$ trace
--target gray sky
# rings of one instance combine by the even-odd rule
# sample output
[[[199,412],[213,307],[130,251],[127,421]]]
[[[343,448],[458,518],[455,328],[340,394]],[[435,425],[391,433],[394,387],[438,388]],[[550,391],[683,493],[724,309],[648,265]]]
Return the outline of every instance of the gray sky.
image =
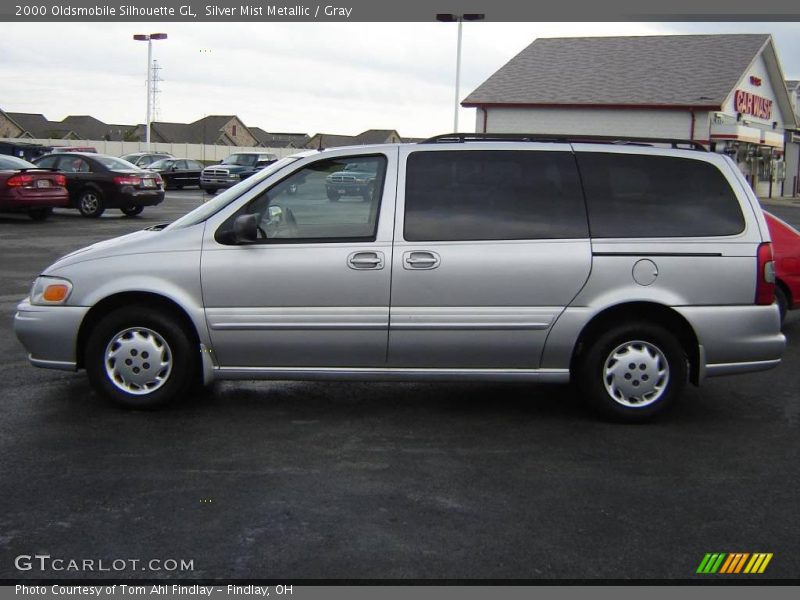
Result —
[[[369,128],[397,129],[401,135],[423,137],[452,130],[454,89],[456,24],[435,23],[176,23],[154,24],[114,23],[7,23],[0,39],[0,108],[6,111],[43,113],[53,121],[70,114],[89,114],[109,123],[131,124],[145,121],[146,44],[131,40],[132,33],[167,32],[170,39],[154,43],[154,54],[163,68],[158,120],[188,122],[210,114],[238,114],[248,126],[259,126],[268,131],[355,134]],[[677,33],[771,33],[775,40],[786,78],[800,80],[800,23],[501,23],[481,22],[464,25],[461,99],[537,37],[621,35],[659,35]],[[460,130],[474,130],[474,109],[460,109]],[[703,57],[686,56],[688,66]]]

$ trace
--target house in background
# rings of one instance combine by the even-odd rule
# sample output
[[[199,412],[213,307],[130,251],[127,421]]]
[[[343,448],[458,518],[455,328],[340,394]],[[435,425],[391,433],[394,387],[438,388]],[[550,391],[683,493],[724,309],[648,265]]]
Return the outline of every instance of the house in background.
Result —
[[[35,113],[18,113],[10,112],[6,114],[23,129],[23,133],[17,137],[40,139],[57,139],[74,140],[81,139],[78,133],[73,130],[66,124],[62,122],[56,122],[48,120],[43,114]]]
[[[396,130],[389,130],[369,129],[355,136],[328,134],[318,133],[311,137],[305,145],[306,148],[314,149],[358,145],[366,145],[392,143],[402,143],[403,140]]]
[[[150,133],[152,142],[172,143],[195,143],[190,141],[193,136],[189,124],[183,123],[165,122],[157,121],[151,123],[151,129]],[[134,137],[140,141],[144,141],[146,138],[145,127],[144,123],[137,126]]]
[[[354,136],[317,133],[313,138],[304,133],[269,132],[259,127],[248,127],[237,115],[210,115],[189,123],[155,121],[150,124],[150,140],[155,143],[219,145],[245,147],[314,149],[346,146],[412,142],[421,140],[417,138],[402,138],[396,130],[370,129]],[[145,125],[107,124],[89,115],[71,115],[58,122],[48,120],[43,114],[21,113],[7,113],[0,111],[0,138],[17,138],[140,142],[146,139]]]
[[[250,127],[249,130],[257,140],[260,147],[271,148],[304,148],[310,139],[308,135],[304,133],[273,133],[267,132],[258,127]]]
[[[16,138],[23,137],[25,133],[24,129],[6,113],[0,109],[0,138]]]
[[[77,134],[79,139],[90,140],[123,141],[128,141],[135,130],[137,126],[118,124],[107,124],[91,116],[85,115],[70,115],[61,121],[61,124]]]
[[[182,143],[235,146],[256,146],[259,142],[243,122],[236,115],[211,115],[187,124],[182,123],[156,122],[151,122],[151,142]],[[136,130],[136,136],[141,140],[145,140],[145,125],[139,125]]]

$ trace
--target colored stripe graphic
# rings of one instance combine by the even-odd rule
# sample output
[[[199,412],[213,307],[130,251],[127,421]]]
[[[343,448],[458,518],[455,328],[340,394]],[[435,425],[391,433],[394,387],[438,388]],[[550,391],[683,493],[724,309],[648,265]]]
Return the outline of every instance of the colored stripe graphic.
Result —
[[[710,553],[706,553],[703,559],[697,569],[696,573],[705,573],[706,571],[707,564],[708,564],[712,555]]]
[[[727,573],[731,567],[732,563],[734,563],[737,556],[736,554],[729,554],[727,558],[720,569],[720,573]]]
[[[712,573],[716,573],[726,556],[726,553],[706,553],[696,572],[705,574]]]
[[[773,553],[767,553],[763,563],[761,565],[758,571],[758,573],[763,573],[771,560],[773,556]]]
[[[749,557],[749,553],[731,553],[720,571],[723,574],[730,574],[739,573],[744,566],[745,562]]]
[[[772,558],[774,553],[706,553],[696,571],[699,574],[738,574],[742,573],[747,574],[763,574]]]

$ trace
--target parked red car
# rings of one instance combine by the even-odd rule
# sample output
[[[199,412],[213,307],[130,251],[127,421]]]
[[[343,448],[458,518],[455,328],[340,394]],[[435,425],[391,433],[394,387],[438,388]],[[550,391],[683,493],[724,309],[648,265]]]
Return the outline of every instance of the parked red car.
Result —
[[[785,317],[787,310],[800,308],[800,233],[793,227],[770,213],[764,211],[772,241],[776,278],[776,297],[781,313],[781,320]]]
[[[16,157],[1,155],[0,160],[0,212],[25,212],[34,220],[43,220],[50,214],[55,207],[67,207],[69,200],[69,195],[66,188],[66,178],[61,174],[48,170],[42,169],[27,161]]]

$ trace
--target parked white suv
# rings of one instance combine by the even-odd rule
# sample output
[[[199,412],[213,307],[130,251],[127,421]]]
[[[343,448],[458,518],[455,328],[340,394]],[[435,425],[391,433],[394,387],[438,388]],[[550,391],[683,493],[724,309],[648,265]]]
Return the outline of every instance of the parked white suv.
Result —
[[[151,407],[188,394],[195,384],[220,379],[468,380],[576,382],[587,400],[609,416],[636,421],[655,415],[680,396],[687,381],[699,384],[707,377],[768,369],[778,364],[785,344],[775,303],[770,235],[755,196],[730,158],[715,153],[655,145],[570,141],[465,140],[462,136],[437,138],[421,144],[375,146],[304,152],[275,163],[173,223],[103,242],[67,255],[45,270],[17,310],[15,330],[36,366],[74,370],[84,368],[98,393],[128,407]],[[328,197],[329,175],[355,169],[374,174],[373,193],[365,197]]]

